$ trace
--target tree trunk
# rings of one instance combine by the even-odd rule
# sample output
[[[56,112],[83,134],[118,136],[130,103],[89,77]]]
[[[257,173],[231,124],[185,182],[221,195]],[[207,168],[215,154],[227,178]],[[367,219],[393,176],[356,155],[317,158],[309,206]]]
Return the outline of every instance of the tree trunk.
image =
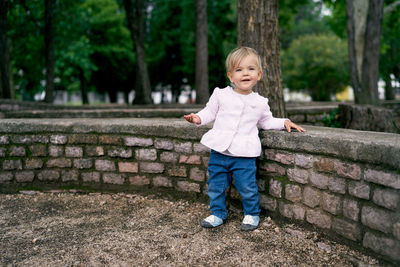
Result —
[[[347,22],[348,44],[349,53],[350,69],[351,79],[354,91],[355,99],[355,103],[360,104],[378,104],[378,88],[377,84],[378,78],[379,56],[379,51],[381,28],[383,13],[383,0],[346,0]]]
[[[255,91],[269,99],[269,104],[272,112],[275,117],[285,117],[286,115],[281,79],[280,48],[278,22],[278,0],[254,0],[248,1],[242,0],[238,0],[238,45],[252,47],[259,53],[262,61],[263,73],[263,77],[255,88]]]
[[[10,4],[8,0],[0,0],[0,98],[11,98],[10,75],[9,47],[8,46],[9,44],[7,36],[7,12]]]
[[[46,91],[45,102],[49,103],[53,103],[54,98],[53,93],[54,95],[54,65],[55,61],[54,52],[54,36],[53,25],[54,9],[54,5],[55,1],[51,0],[45,0],[45,30],[44,34],[45,48],[46,74]]]
[[[201,104],[206,104],[209,98],[209,90],[208,67],[208,35],[207,12],[207,0],[196,0],[196,60],[195,79],[196,99],[196,103]]]
[[[136,87],[136,92],[135,96],[134,103],[139,104],[152,104],[151,91],[150,81],[149,79],[146,61],[144,45],[144,33],[145,11],[145,5],[144,0],[124,0],[124,7],[125,7],[128,25],[135,48],[138,74],[137,76],[140,82],[140,88]]]
[[[88,99],[87,90],[87,85],[85,76],[84,71],[80,66],[79,69],[79,77],[81,86],[81,90],[82,104],[87,104],[89,103]]]
[[[394,92],[394,88],[392,86],[392,80],[390,76],[390,74],[386,75],[385,75],[384,79],[385,83],[385,100],[394,100],[395,98]]]

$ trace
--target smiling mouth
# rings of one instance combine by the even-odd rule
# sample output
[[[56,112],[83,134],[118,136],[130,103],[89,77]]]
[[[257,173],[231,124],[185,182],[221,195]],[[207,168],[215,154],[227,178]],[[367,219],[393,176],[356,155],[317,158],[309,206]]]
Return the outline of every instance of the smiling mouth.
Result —
[[[243,79],[242,82],[246,82],[251,80],[250,79]]]

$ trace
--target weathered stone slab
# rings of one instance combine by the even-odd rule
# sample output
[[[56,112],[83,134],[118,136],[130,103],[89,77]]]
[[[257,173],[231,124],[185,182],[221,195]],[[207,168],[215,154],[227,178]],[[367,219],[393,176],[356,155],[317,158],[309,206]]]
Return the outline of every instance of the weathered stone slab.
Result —
[[[352,199],[345,198],[343,202],[343,215],[348,218],[354,221],[358,221],[359,220],[360,208],[359,203],[356,201]]]
[[[312,208],[316,207],[320,204],[321,198],[321,193],[319,190],[308,186],[304,188],[303,197],[303,203],[308,206]]]
[[[374,190],[373,197],[373,202],[381,206],[392,210],[396,210],[398,208],[400,201],[400,194],[398,191],[387,189],[382,189],[378,188]]]
[[[118,162],[118,168],[120,172],[135,173],[137,173],[139,168],[137,162]]]
[[[400,241],[381,236],[379,236],[373,233],[369,232],[367,232],[364,236],[363,242],[363,246],[371,249],[377,253],[388,256],[391,259],[396,261],[400,261]]]
[[[92,168],[93,164],[93,160],[91,158],[87,158],[83,159],[83,158],[81,159],[74,159],[73,163],[74,167],[74,168],[81,169],[87,169]]]
[[[277,207],[277,203],[276,199],[273,198],[265,195],[264,194],[260,194],[260,206],[264,208],[265,209],[272,211],[275,211]]]
[[[390,172],[367,169],[366,171],[365,169],[364,180],[372,182],[378,184],[384,185],[390,187],[394,189],[400,189],[400,174],[392,173]],[[400,153],[395,157],[399,157]]]
[[[177,186],[179,191],[191,192],[195,192],[200,193],[200,185],[195,183],[191,183],[186,181],[178,181]]]
[[[393,217],[391,213],[385,210],[372,207],[368,206],[364,206],[361,211],[361,222],[365,225],[373,229],[375,229],[385,233],[389,233],[392,232],[392,228],[393,224],[392,219]]]
[[[143,175],[137,175],[135,176],[130,176],[128,179],[130,184],[135,185],[142,186],[149,185],[150,183],[150,179],[147,177]]]
[[[179,154],[178,153],[165,151],[160,154],[160,161],[164,162],[173,163],[177,163],[178,161]]]
[[[321,211],[317,210],[308,209],[306,213],[306,221],[317,226],[318,227],[325,229],[330,229],[331,227],[332,221],[331,216],[328,215]]]
[[[285,198],[293,202],[298,202],[302,200],[302,190],[300,186],[291,184],[286,184],[285,187]]]
[[[279,181],[274,179],[270,179],[269,186],[269,193],[273,196],[280,198],[282,197],[282,183]]]
[[[33,171],[23,171],[21,172],[17,172],[15,175],[16,181],[19,182],[32,182],[34,179],[35,175]]]
[[[172,183],[170,179],[168,177],[162,176],[157,176],[153,178],[153,182],[154,186],[161,187],[172,187]]]
[[[99,171],[114,171],[116,170],[115,163],[113,161],[107,160],[95,160],[95,169]]]
[[[294,169],[288,169],[287,171],[287,175],[290,180],[296,182],[303,184],[307,184],[308,182],[309,176],[309,172],[306,170],[296,168]]]
[[[370,187],[368,184],[361,182],[351,181],[348,186],[349,194],[356,197],[363,199],[370,199]]]
[[[150,162],[140,162],[139,167],[140,167],[140,171],[146,173],[160,173],[164,172],[164,165],[160,163]]]
[[[100,180],[100,173],[98,172],[83,172],[85,173],[81,173],[81,177],[84,183],[85,182],[97,182],[97,184]]]
[[[146,147],[151,146],[153,145],[153,141],[151,138],[147,138],[131,137],[125,137],[124,140],[126,146],[135,146]]]
[[[356,241],[360,241],[362,236],[361,234],[361,230],[360,226],[356,223],[352,223],[342,219],[334,218],[332,222],[332,229],[337,233],[351,240]]]
[[[124,184],[124,179],[121,174],[115,173],[104,173],[103,175],[103,179],[104,183],[113,184],[120,184],[118,185]]]

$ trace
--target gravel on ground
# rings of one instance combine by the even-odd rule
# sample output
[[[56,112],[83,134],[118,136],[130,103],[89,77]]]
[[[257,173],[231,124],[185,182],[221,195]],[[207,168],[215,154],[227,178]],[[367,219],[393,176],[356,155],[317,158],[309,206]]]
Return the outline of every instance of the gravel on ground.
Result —
[[[316,232],[295,225],[277,222],[266,215],[262,216],[259,229],[251,232],[240,231],[242,216],[236,213],[230,214],[227,223],[215,229],[202,229],[198,223],[210,214],[205,203],[184,200],[162,199],[154,196],[120,193],[95,193],[85,194],[66,192],[51,192],[25,191],[19,194],[0,194],[0,266],[7,266],[232,266],[383,266],[382,261],[325,238]]]

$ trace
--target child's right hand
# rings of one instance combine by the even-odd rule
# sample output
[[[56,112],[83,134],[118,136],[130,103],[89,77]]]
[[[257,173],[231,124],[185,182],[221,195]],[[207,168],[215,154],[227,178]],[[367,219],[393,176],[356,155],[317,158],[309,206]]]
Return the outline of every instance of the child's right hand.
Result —
[[[184,117],[188,122],[196,124],[201,124],[201,120],[199,116],[193,113],[192,113],[188,115],[184,115]]]

